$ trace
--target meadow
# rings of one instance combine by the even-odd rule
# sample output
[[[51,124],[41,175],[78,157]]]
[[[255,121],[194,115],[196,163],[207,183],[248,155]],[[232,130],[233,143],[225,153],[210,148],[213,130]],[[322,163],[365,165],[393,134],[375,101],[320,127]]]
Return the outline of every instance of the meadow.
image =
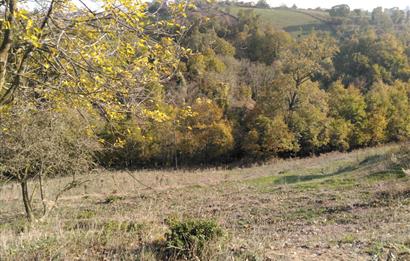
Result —
[[[324,11],[311,10],[307,10],[297,9],[298,10],[277,8],[269,9],[255,8],[251,8],[235,6],[231,6],[226,9],[229,13],[235,16],[242,10],[253,10],[255,14],[260,16],[260,20],[263,25],[268,26],[272,26],[276,28],[282,29],[290,33],[294,36],[303,32],[307,33],[313,30],[320,30],[327,31],[332,30],[327,23],[330,18],[329,13]]]
[[[170,258],[163,255],[169,219],[188,220],[214,220],[224,230],[224,237],[200,260],[385,260],[393,257],[403,261],[410,259],[410,176],[402,170],[402,163],[407,164],[409,155],[402,151],[407,146],[394,144],[344,153],[335,152],[317,157],[299,159],[273,160],[265,164],[247,168],[165,171],[112,171],[102,170],[79,178],[90,181],[81,186],[64,194],[54,211],[46,219],[29,225],[25,220],[18,184],[2,185],[0,193],[0,260],[165,260]],[[55,178],[47,181],[47,196],[55,193],[66,183],[68,178]],[[33,202],[39,209],[41,202]]]

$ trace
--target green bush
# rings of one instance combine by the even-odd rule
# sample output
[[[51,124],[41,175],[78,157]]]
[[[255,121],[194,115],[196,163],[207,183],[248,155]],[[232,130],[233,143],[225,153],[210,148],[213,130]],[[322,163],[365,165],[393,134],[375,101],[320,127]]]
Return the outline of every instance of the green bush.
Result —
[[[184,221],[170,221],[169,224],[170,231],[166,235],[166,246],[172,256],[179,258],[186,258],[188,259],[196,257],[201,257],[204,253],[210,247],[212,242],[215,242],[222,237],[223,231],[217,223],[211,220],[188,220]]]

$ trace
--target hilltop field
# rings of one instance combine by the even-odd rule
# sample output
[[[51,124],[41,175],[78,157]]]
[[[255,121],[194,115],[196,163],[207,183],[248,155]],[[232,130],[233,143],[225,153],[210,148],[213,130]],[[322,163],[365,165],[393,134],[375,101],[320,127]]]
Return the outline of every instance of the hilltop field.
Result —
[[[90,180],[80,187],[66,193],[48,218],[29,227],[25,221],[18,184],[2,185],[0,193],[0,260],[162,260],[161,247],[168,229],[165,221],[171,218],[183,219],[212,219],[221,226],[224,232],[223,240],[203,259],[216,260],[410,260],[410,176],[401,169],[400,163],[408,163],[409,155],[402,151],[408,145],[389,145],[381,147],[365,149],[347,153],[333,153],[317,157],[301,159],[276,160],[264,165],[249,168],[215,169],[192,171],[148,171],[128,172],[102,171],[80,178]],[[51,195],[64,185],[68,178],[58,178],[47,181],[47,195]],[[40,207],[39,202],[34,202],[36,207]]]
[[[227,8],[226,7],[226,11],[235,16],[242,10],[253,10],[256,14],[260,16],[260,20],[263,24],[273,26],[284,30],[295,35],[299,33],[303,32],[307,33],[313,30],[317,30],[330,31],[331,29],[328,23],[330,19],[329,13],[324,11],[313,10],[291,9],[285,9],[277,8],[269,9],[255,8],[251,8],[235,6],[231,6]]]

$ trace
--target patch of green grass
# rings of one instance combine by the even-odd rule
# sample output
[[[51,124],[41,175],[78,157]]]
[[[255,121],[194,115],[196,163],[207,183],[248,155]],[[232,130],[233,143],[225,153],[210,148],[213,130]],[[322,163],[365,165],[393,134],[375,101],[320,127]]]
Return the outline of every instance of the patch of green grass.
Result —
[[[344,177],[340,177],[342,178],[330,178],[323,180],[316,180],[308,182],[297,184],[296,183],[295,188],[301,191],[313,190],[324,189],[328,189],[339,190],[350,189],[359,184],[355,178]]]
[[[322,186],[320,182],[312,181],[314,182],[309,182],[298,184],[295,185],[295,188],[301,191],[317,190],[321,188]]]
[[[260,187],[261,186],[271,185],[275,184],[275,182],[278,178],[278,176],[266,176],[268,177],[264,177],[248,180],[250,181],[246,181],[246,183],[256,186]]]
[[[77,216],[77,219],[88,219],[92,218],[96,216],[96,211],[90,209],[86,209],[81,211],[80,211]]]
[[[19,218],[15,218],[12,222],[8,223],[1,223],[0,226],[0,231],[5,230],[10,230],[17,234],[25,231],[28,230],[29,226],[25,217],[21,217]]]
[[[263,189],[274,186],[283,185],[293,185],[299,189],[317,189],[321,187],[337,188],[338,187],[351,187],[356,184],[356,180],[352,178],[347,178],[346,175],[353,173],[358,167],[350,164],[346,166],[345,163],[335,165],[331,163],[329,165],[321,168],[301,169],[288,172],[284,175],[275,175],[254,179],[247,181],[250,184]]]
[[[383,253],[384,248],[384,244],[380,241],[374,241],[376,242],[372,242],[369,247],[365,250],[365,252],[372,256],[373,259],[378,260],[380,260],[379,259]]]
[[[355,235],[351,234],[347,234],[342,237],[344,238],[342,238],[337,242],[340,244],[353,244],[357,242],[358,241],[358,237]]]
[[[402,244],[395,244],[395,246],[399,254],[410,254],[410,239],[409,237],[409,242],[405,242]]]
[[[132,222],[123,221],[123,222],[115,220],[112,220],[105,222],[102,227],[102,230],[104,234],[111,234],[117,232],[128,233],[132,233],[141,231],[146,227],[145,224]]]
[[[367,179],[373,181],[387,180],[392,179],[396,179],[405,178],[406,176],[406,174],[401,170],[389,170],[385,171],[382,171],[374,173],[372,173],[366,176]]]
[[[260,16],[260,20],[262,25],[266,25],[273,26],[277,28],[283,29],[295,35],[298,35],[303,32],[306,33],[311,31],[315,29],[317,30],[330,31],[331,29],[327,22],[329,15],[327,12],[319,11],[303,10],[281,9],[280,8],[270,9],[250,8],[244,7],[232,6],[226,9],[229,13],[236,16],[240,10],[253,10],[256,14]]]
[[[356,178],[350,177],[337,177],[339,178],[335,178],[327,179],[318,183],[318,187],[320,187],[330,189],[348,189],[358,185],[358,182]]]
[[[342,175],[350,172],[354,170],[354,167],[350,166],[346,166],[348,167],[343,168],[331,173],[322,173],[306,175],[289,175],[281,177],[276,180],[275,179],[275,184],[291,184],[305,182],[316,180],[320,180],[335,176]]]
[[[320,208],[310,207],[308,208],[301,208],[291,211],[286,214],[286,219],[289,220],[302,220],[309,221],[318,218],[324,214],[325,210],[324,208]]]
[[[311,24],[319,24],[322,22],[317,19],[307,14],[299,12],[295,12],[294,10],[280,9],[269,9],[251,8],[232,6],[230,8],[230,13],[234,15],[238,14],[239,10],[253,10],[258,16],[259,14],[261,19],[264,23],[268,23],[275,26],[279,28],[284,28],[289,26],[293,26]],[[324,11],[322,15],[327,15]]]
[[[55,237],[51,236],[45,236],[38,239],[29,241],[24,241],[22,244],[11,247],[8,250],[8,254],[12,257],[19,257],[18,259],[23,256],[29,256],[33,257],[37,260],[50,259],[46,256],[53,256],[57,260],[59,255],[58,250],[60,246],[58,241]]]

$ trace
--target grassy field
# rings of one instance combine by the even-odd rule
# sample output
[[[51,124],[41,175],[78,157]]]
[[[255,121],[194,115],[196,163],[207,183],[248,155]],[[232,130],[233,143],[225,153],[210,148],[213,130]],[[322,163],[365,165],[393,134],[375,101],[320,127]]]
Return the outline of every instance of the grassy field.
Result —
[[[285,30],[292,33],[300,33],[301,31],[308,32],[314,29],[324,30],[327,31],[331,29],[327,24],[326,21],[329,17],[328,13],[323,11],[307,10],[279,9],[270,9],[248,8],[242,7],[232,6],[227,9],[231,14],[236,16],[240,10],[254,10],[255,13],[260,16],[262,22],[269,25]]]
[[[91,182],[67,193],[59,202],[58,206],[46,220],[29,226],[25,222],[17,183],[0,187],[0,260],[161,260],[161,244],[168,229],[166,220],[172,218],[183,219],[213,219],[224,229],[224,237],[206,258],[210,260],[410,260],[410,177],[397,166],[397,161],[406,162],[409,155],[402,155],[400,145],[389,145],[382,147],[360,150],[349,153],[333,153],[317,157],[302,159],[276,160],[264,165],[249,168],[215,169],[192,171],[163,171],[115,172],[103,171],[83,177]],[[53,194],[67,182],[67,177],[47,181],[48,195]]]

